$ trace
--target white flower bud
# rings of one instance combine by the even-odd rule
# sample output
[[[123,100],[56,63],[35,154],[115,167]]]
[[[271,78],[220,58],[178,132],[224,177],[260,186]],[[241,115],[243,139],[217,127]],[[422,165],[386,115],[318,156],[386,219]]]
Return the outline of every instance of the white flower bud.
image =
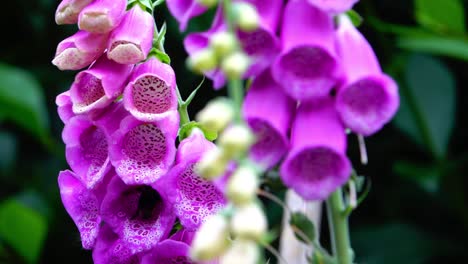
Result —
[[[236,157],[244,153],[253,144],[255,139],[254,135],[251,131],[246,125],[240,124],[235,124],[225,129],[218,139],[217,144],[225,150],[227,156],[232,157]]]
[[[251,204],[237,208],[231,220],[231,229],[233,233],[236,237],[255,240],[257,241],[260,240],[267,230],[267,221],[264,213],[260,207],[256,203],[251,203]]]
[[[234,204],[239,205],[244,205],[251,202],[256,196],[256,192],[258,188],[259,183],[257,174],[255,169],[249,166],[240,166],[230,177],[227,186],[227,196]]]
[[[225,172],[227,166],[228,160],[225,156],[222,150],[218,148],[214,148],[203,155],[200,161],[195,165],[195,169],[196,173],[206,179],[210,180],[220,176]]]
[[[198,261],[205,261],[213,259],[218,257],[225,252],[229,245],[228,235],[229,236],[228,224],[224,216],[220,215],[212,215],[207,218],[205,222],[201,225],[194,238],[190,251],[190,255],[193,260]]]
[[[222,60],[221,64],[221,68],[225,74],[229,79],[236,79],[241,77],[246,71],[250,65],[250,60],[248,56],[244,53],[240,51],[238,51],[229,55]]]
[[[238,263],[247,264],[254,264],[258,263],[258,260],[260,256],[259,249],[255,242],[246,240],[239,239],[234,241],[232,245],[229,249],[220,259],[220,264],[240,264]]]
[[[233,34],[228,32],[223,31],[221,32],[215,33],[210,39],[210,45],[218,56],[221,57],[225,56],[231,53],[235,50],[237,46],[237,42],[236,38]]]
[[[260,22],[260,18],[258,13],[256,9],[252,4],[244,2],[234,3],[234,8],[236,16],[236,21],[239,28],[245,31],[250,32],[255,31],[258,27]]]
[[[197,0],[195,1],[202,5],[209,8],[215,6],[218,2],[218,0]]]
[[[235,114],[233,106],[227,99],[223,98],[218,98],[211,101],[196,115],[196,120],[203,126],[207,129],[213,131],[220,131],[226,127],[233,119]]]
[[[218,62],[217,57],[213,49],[209,48],[205,48],[191,55],[187,60],[187,66],[191,69],[199,73],[200,73],[214,69],[218,66]]]

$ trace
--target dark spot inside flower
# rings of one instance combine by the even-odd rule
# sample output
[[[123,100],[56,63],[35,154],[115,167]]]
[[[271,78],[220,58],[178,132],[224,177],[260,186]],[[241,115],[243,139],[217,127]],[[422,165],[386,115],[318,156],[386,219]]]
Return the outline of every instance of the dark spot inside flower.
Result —
[[[143,220],[147,220],[152,219],[153,213],[156,208],[161,202],[161,197],[159,193],[150,186],[145,185],[138,188],[141,193],[138,201],[138,205],[135,213],[131,219],[139,218]]]

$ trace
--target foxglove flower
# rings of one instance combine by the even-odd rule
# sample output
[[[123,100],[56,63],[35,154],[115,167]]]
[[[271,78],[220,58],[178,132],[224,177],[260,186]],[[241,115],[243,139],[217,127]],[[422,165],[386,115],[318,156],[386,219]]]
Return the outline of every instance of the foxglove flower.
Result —
[[[124,15],[127,4],[127,0],[95,0],[87,6],[80,12],[78,20],[78,25],[81,30],[85,30],[89,32],[96,33],[106,33],[112,31],[121,21]]]
[[[179,23],[179,29],[183,32],[186,28],[190,19],[199,15],[200,15],[208,9],[202,5],[196,0],[166,0],[167,6],[172,15]]]
[[[268,169],[276,165],[288,150],[288,135],[292,120],[296,107],[296,103],[285,95],[281,88],[273,79],[269,70],[266,70],[254,80],[246,96],[243,106],[243,116],[256,136],[256,143],[250,148],[250,158],[255,161],[261,166]]]
[[[275,61],[272,66],[272,76],[283,88],[286,93],[293,98],[299,100],[308,100],[323,97],[329,94],[335,83],[339,72],[334,45],[334,25],[332,17],[330,15],[311,5],[304,0],[295,0],[289,2],[285,8],[281,32],[281,37],[283,48],[283,52]]]
[[[55,19],[56,23],[60,25],[63,24],[74,24],[78,22],[78,17],[83,8],[93,1],[94,0],[62,0],[57,9],[55,15]]]
[[[344,72],[344,80],[338,91],[336,107],[345,125],[355,132],[367,136],[376,132],[382,128],[395,114],[398,108],[399,103],[398,88],[394,80],[382,72],[378,61],[371,47],[364,37],[353,25],[347,16],[341,16],[339,21],[340,23],[337,32],[337,44],[339,49],[339,53]]]
[[[174,204],[175,212],[181,223],[187,230],[193,230],[197,229],[207,216],[215,214],[225,205],[226,201],[223,195],[215,186],[212,182],[204,179],[194,172],[194,165],[199,161],[203,154],[217,147],[206,139],[200,130],[194,130],[190,136],[181,142],[177,154],[177,163],[165,177],[164,181],[167,181],[167,186],[172,186],[168,190],[167,194],[172,203]]]
[[[159,120],[168,116],[177,115],[177,110],[178,104],[176,90],[176,83],[175,74],[172,67],[159,61],[157,58],[151,58],[146,61],[136,66],[131,76],[130,81],[125,89],[123,97],[126,109],[136,118],[140,120],[149,122]]]
[[[118,174],[126,184],[151,184],[155,182],[169,170],[174,160],[176,150],[175,145],[175,139],[177,135],[179,124],[179,116],[178,113],[156,122],[142,122],[129,115],[122,120],[120,124],[120,128],[111,136],[112,143],[109,148],[110,159]]]
[[[286,159],[281,166],[280,173],[283,182],[306,200],[321,200],[325,199],[340,186],[346,182],[350,175],[351,171],[351,165],[345,154],[346,148],[346,137],[345,130],[334,107],[334,103],[331,99],[327,98],[322,100],[301,104],[298,109],[293,125],[291,135],[291,141],[292,147]]]
[[[308,0],[308,2],[326,12],[328,12],[333,14],[337,14],[348,11],[348,10],[352,8],[354,4],[355,4],[360,0]]]
[[[107,50],[108,48],[107,54],[108,58],[122,64],[135,64],[145,59],[152,47],[152,44],[154,32],[154,20],[152,15],[141,8],[140,5],[135,5],[128,11],[127,11],[120,24],[112,32],[109,40]]]
[[[143,254],[133,253],[127,246],[124,242],[117,234],[113,232],[109,225],[105,224],[102,227],[96,240],[96,244],[92,255],[94,264],[136,264],[140,263]]]
[[[100,229],[101,218],[99,212],[100,203],[99,203],[97,194],[87,189],[73,172],[67,170],[59,173],[58,181],[62,202],[66,210],[73,220],[78,228],[81,238],[83,248],[88,249],[93,248]]]
[[[109,34],[95,34],[84,31],[78,31],[78,32],[62,41],[58,44],[55,56],[51,62],[61,70],[78,70],[88,66],[94,61],[101,56],[105,49]]]
[[[104,55],[103,55],[87,70],[78,73],[70,89],[70,93],[73,104],[73,111],[75,114],[88,113],[90,110],[103,108],[107,106],[122,93],[125,84],[132,70],[133,66],[129,65],[124,65],[111,61]]]
[[[114,177],[110,182],[107,189],[107,193],[103,200],[101,208],[101,214],[104,221],[108,224],[121,240],[122,246],[126,247],[133,254],[151,249],[154,246],[160,241],[167,238],[175,221],[175,216],[172,211],[172,207],[168,202],[167,196],[160,190],[166,186],[155,184],[153,186],[147,185],[137,185],[133,186],[127,185],[118,177]]]
[[[63,123],[65,123],[76,114],[74,114],[72,108],[72,104],[69,91],[65,91],[57,96],[55,102],[57,106],[57,111],[60,118]]]

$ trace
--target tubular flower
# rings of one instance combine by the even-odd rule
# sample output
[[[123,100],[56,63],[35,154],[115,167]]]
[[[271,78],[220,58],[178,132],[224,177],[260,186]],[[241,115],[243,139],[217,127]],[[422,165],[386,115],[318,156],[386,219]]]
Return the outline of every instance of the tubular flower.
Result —
[[[166,2],[169,10],[174,17],[179,23],[179,29],[183,32],[186,28],[190,19],[199,15],[200,15],[208,9],[202,5],[196,0],[167,0]]]
[[[74,24],[78,22],[78,17],[83,8],[93,1],[94,0],[62,0],[57,8],[55,15],[55,19],[56,23],[60,25],[65,24]]]
[[[95,0],[87,6],[80,12],[78,20],[78,25],[81,30],[83,30],[94,33],[106,33],[111,31],[118,26],[122,19],[124,15],[127,4],[127,0]]]
[[[355,4],[360,0],[308,0],[308,2],[326,12],[328,12],[333,14],[337,14],[348,11],[348,10],[352,8],[354,4]]]
[[[72,104],[69,91],[66,91],[62,93],[58,95],[57,95],[55,103],[56,103],[57,107],[57,111],[60,118],[63,123],[66,123],[70,118],[74,116],[74,114],[72,108]]]

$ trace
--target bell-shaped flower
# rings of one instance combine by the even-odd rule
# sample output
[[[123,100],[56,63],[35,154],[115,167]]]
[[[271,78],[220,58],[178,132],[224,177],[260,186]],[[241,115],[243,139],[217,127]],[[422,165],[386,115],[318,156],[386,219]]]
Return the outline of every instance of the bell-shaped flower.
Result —
[[[204,222],[206,217],[215,214],[224,207],[226,201],[223,194],[212,182],[202,178],[194,170],[195,165],[206,152],[217,147],[205,138],[202,132],[198,129],[192,131],[191,135],[180,143],[177,154],[176,163],[169,173],[164,177],[164,181],[167,182],[168,190],[167,194],[170,200],[174,205],[175,213],[179,219],[183,227],[189,230],[195,230]]]
[[[119,128],[111,137],[112,144],[108,147],[111,161],[117,173],[126,184],[151,184],[155,182],[169,170],[174,160],[176,151],[175,142],[179,125],[179,116],[176,111],[175,114],[156,122],[143,122],[128,114],[122,120]]]
[[[118,26],[124,16],[127,4],[127,0],[95,0],[87,6],[80,12],[78,20],[78,25],[81,30],[83,30],[94,33],[106,33],[111,31]]]
[[[76,114],[74,114],[72,108],[72,104],[70,96],[70,92],[68,90],[58,95],[57,96],[55,102],[57,106],[57,110],[59,117],[63,123],[65,123]]]
[[[108,58],[122,64],[135,64],[145,59],[147,56],[152,46],[154,31],[154,19],[152,15],[141,8],[140,5],[135,5],[128,11],[126,13],[121,22],[111,33],[107,48],[108,49],[107,54]]]
[[[360,0],[308,0],[308,2],[326,12],[333,14],[337,14],[345,12],[352,8],[354,4],[355,4]]]
[[[337,44],[344,73],[344,80],[338,91],[337,96],[336,108],[346,126],[355,132],[366,136],[370,135],[381,129],[384,125],[390,121],[397,111],[399,104],[398,88],[396,82],[390,77],[382,72],[378,61],[370,45],[364,37],[353,25],[347,16],[340,16],[339,23],[339,27],[337,31]]]
[[[176,114],[178,105],[176,90],[176,80],[174,71],[170,65],[162,63],[156,58],[152,57],[146,61],[136,66],[131,76],[128,84],[124,91],[123,98],[126,109],[136,118],[140,120],[149,122],[158,120]]]
[[[272,66],[272,76],[283,88],[286,93],[293,98],[301,101],[314,99],[327,96],[335,84],[339,72],[334,43],[335,30],[332,16],[311,5],[305,0],[289,1],[285,8],[281,31],[281,39],[283,47],[282,55],[278,56]]]
[[[127,65],[119,64],[108,59],[106,55],[104,54],[88,69],[77,74],[70,90],[71,99],[73,104],[73,113],[78,114],[86,113],[91,110],[104,108],[110,104],[121,94],[133,67],[133,65]]]
[[[161,189],[167,188],[167,186],[155,184],[153,186],[147,185],[127,185],[118,177],[114,177],[110,182],[107,189],[107,193],[102,202],[101,209],[101,214],[102,218],[112,229],[119,237],[124,247],[128,248],[129,252],[133,254],[149,250],[162,240],[168,237],[175,221],[175,216],[172,211],[172,205],[170,205],[165,194]]]
[[[77,176],[72,172],[68,170],[60,172],[58,179],[58,185],[59,185],[62,202],[66,210],[73,220],[77,227],[80,233],[83,248],[88,249],[93,248],[100,229],[101,219],[99,211],[100,204],[97,193],[87,189]],[[95,191],[103,192],[102,188]]]
[[[296,107],[296,102],[285,95],[281,88],[273,79],[269,69],[254,79],[247,93],[243,106],[243,116],[256,136],[255,144],[251,147],[249,157],[259,165],[267,169],[272,167],[277,164],[286,153],[289,146],[288,135]]]
[[[65,24],[74,24],[78,22],[78,17],[83,8],[93,1],[94,0],[62,0],[56,10],[55,17],[55,19],[56,23],[60,25]]]
[[[102,55],[106,47],[109,35],[107,34],[95,34],[84,31],[78,31],[78,32],[60,42],[57,47],[55,57],[51,62],[61,70],[78,70],[88,66],[94,61]]]
[[[179,23],[179,28],[182,32],[185,30],[188,24],[190,19],[199,15],[200,15],[208,9],[202,5],[196,0],[167,0],[166,3],[169,10],[172,15]]]
[[[302,197],[307,200],[322,200],[327,198],[330,194],[347,181],[351,173],[351,166],[350,162],[346,156],[346,138],[345,129],[340,120],[334,106],[334,102],[329,98],[307,103],[302,103],[299,107],[292,127],[291,140],[292,147],[285,160],[280,167],[280,174],[285,185],[291,188]]]

